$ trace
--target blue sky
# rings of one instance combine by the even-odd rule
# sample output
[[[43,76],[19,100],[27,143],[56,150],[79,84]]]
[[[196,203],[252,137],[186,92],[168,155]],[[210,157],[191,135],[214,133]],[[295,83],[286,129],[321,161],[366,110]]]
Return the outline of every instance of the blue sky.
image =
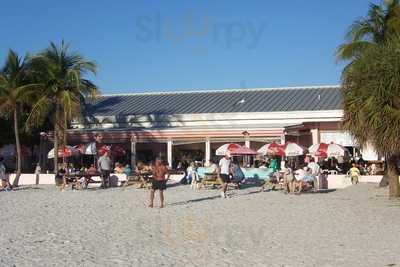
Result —
[[[0,26],[2,33],[0,44],[0,62],[4,62],[5,55],[10,47],[22,54],[40,51],[52,41],[59,42],[63,39],[71,43],[71,47],[97,63],[99,67],[98,75],[93,78],[103,93],[124,93],[133,92],[266,87],[339,84],[342,65],[335,62],[334,51],[343,40],[347,28],[357,18],[366,14],[369,2],[365,0],[338,0],[334,1],[312,0],[271,1],[261,0],[244,1],[212,0],[169,0],[148,0],[144,1],[121,0],[117,1],[101,0],[73,0],[65,1],[43,0],[21,0],[3,2],[0,11]]]

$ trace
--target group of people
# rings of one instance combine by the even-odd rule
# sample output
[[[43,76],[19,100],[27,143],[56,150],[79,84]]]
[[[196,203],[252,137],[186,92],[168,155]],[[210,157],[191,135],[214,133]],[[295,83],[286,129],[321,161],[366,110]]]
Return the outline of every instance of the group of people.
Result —
[[[298,194],[302,192],[322,185],[318,185],[321,181],[320,176],[325,174],[321,174],[321,169],[319,165],[314,158],[310,158],[309,162],[301,165],[296,169],[292,167],[285,168],[283,171],[283,181],[284,189],[289,193],[298,193]]]

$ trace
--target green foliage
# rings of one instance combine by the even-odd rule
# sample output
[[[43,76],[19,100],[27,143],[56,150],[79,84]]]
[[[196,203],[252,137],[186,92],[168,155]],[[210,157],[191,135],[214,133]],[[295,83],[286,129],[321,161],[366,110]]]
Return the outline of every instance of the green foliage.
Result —
[[[400,39],[397,38],[392,40],[387,41],[381,45],[368,49],[356,59],[351,64],[343,74],[344,116],[344,127],[352,133],[361,144],[369,142],[373,144],[377,151],[385,155],[394,155],[400,153],[400,144],[399,140],[400,132]]]
[[[339,46],[336,55],[339,60],[353,60],[359,56],[368,49],[377,45],[384,43],[390,39],[400,35],[400,0],[386,0],[381,5],[371,4],[367,16],[356,21],[350,26],[346,36],[347,42]]]
[[[40,53],[32,57],[31,62],[32,71],[37,80],[43,85],[37,93],[30,115],[28,118],[28,126],[34,126],[42,123],[44,119],[48,118],[49,116],[53,119],[53,123],[57,124],[63,130],[67,128],[67,123],[73,119],[79,118],[81,114],[81,108],[84,97],[95,97],[98,93],[97,87],[89,80],[84,78],[84,75],[91,73],[96,74],[96,64],[83,58],[82,56],[69,50],[69,45],[63,41],[59,47],[52,42],[49,47]],[[61,114],[59,118],[54,118],[57,113]]]

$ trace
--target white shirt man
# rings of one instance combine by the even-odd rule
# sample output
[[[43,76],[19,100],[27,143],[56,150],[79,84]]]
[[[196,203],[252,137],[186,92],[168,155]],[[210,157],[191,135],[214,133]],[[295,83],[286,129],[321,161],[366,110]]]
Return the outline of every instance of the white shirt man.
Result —
[[[226,154],[219,162],[219,174],[221,181],[222,179],[221,196],[223,198],[227,198],[226,193],[229,180],[230,169],[231,165],[230,155],[228,154]]]
[[[311,159],[310,163],[308,163],[307,167],[310,169],[311,173],[312,176],[317,177],[320,173],[320,166],[313,160],[315,159]]]

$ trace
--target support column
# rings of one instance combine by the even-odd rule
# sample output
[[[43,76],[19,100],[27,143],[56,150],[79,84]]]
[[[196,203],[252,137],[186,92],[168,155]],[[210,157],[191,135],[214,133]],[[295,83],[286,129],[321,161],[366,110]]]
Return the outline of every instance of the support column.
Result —
[[[281,134],[280,140],[280,144],[283,145],[286,143],[285,136],[285,134],[283,134],[282,136]]]
[[[318,127],[317,129],[311,129],[310,131],[312,135],[312,145],[314,145],[320,143],[320,135]],[[318,157],[314,157],[314,158],[317,163],[319,160],[319,158]]]
[[[137,140],[136,136],[133,136],[131,139],[131,166],[132,170],[135,170],[136,168],[136,146]]]
[[[210,163],[211,155],[211,143],[209,138],[206,138],[205,145],[205,163],[208,165]]]
[[[245,147],[250,148],[250,139],[246,138],[245,143]]]
[[[167,157],[168,163],[170,168],[172,168],[172,158],[173,160],[172,154],[173,146],[173,142],[172,140],[168,140],[167,145]]]
[[[312,135],[312,143],[313,145],[316,144],[320,143],[320,136],[319,129],[311,129],[310,131]]]
[[[286,143],[285,137],[285,133],[281,135],[280,140],[280,144],[283,145]],[[285,157],[282,157],[281,163],[280,165],[280,169],[284,169],[285,167]]]

